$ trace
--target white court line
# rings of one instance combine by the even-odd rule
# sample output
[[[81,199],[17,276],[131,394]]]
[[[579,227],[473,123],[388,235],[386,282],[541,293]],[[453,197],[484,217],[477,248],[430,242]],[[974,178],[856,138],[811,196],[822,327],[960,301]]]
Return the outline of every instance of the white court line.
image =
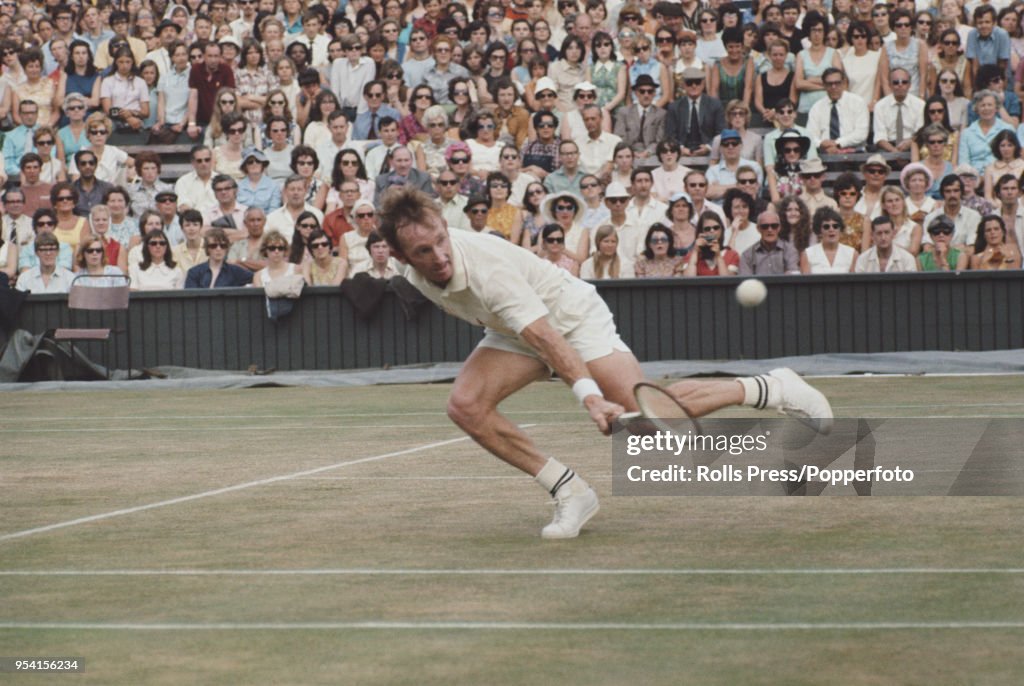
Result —
[[[130,415],[114,416],[110,415],[96,416],[79,416],[61,417],[61,421],[115,421],[146,419],[161,420],[223,420],[246,419],[307,419],[366,418],[379,418],[383,412],[374,413],[334,413],[299,416],[294,414],[272,414],[264,415],[248,414],[226,415]],[[503,411],[509,415],[564,414],[580,414],[581,410],[521,410]],[[388,410],[386,414],[390,417],[423,416],[446,417],[446,413],[437,411],[425,412],[396,412]],[[19,417],[16,421],[35,422],[53,422],[53,416],[40,416],[38,417]]]
[[[257,425],[243,426],[234,425],[230,426],[185,427],[189,432],[201,432],[256,431],[260,430],[275,431],[294,429],[307,429],[311,427],[308,423],[293,425],[272,424],[262,423]],[[39,434],[62,433],[93,433],[138,432],[139,427],[125,428],[86,428],[82,429],[66,428],[26,429],[0,429],[0,434]],[[337,424],[333,426],[318,426],[317,431],[334,430],[367,429],[373,428],[396,429],[454,428],[454,424],[449,422],[445,424],[397,424],[393,425],[381,424],[364,425],[342,424]],[[183,427],[162,427],[147,426],[145,432],[181,432]]]
[[[532,631],[536,630],[577,631],[816,631],[828,630],[851,631],[880,630],[966,630],[989,629],[1024,629],[1024,621],[841,622],[758,622],[748,623],[726,622],[675,622],[653,623],[599,622],[531,622],[441,621],[327,621],[323,622],[222,622],[200,623],[178,622],[171,623],[73,622],[0,622],[0,629],[35,630],[173,631],[276,631],[315,630],[407,630]]]
[[[0,542],[105,519],[192,501],[200,499],[307,476],[349,466],[372,462],[422,451],[469,440],[468,436],[456,438],[374,456],[341,462],[308,470],[252,481],[181,497],[75,519],[48,525],[0,535]],[[532,425],[522,425],[526,428]]]
[[[745,576],[834,575],[1024,575],[1024,568],[899,568],[696,568],[684,569],[662,568],[561,568],[539,569],[461,568],[395,568],[245,569],[146,569],[52,570],[0,570],[0,577],[77,577],[246,576],[703,576],[722,575]]]

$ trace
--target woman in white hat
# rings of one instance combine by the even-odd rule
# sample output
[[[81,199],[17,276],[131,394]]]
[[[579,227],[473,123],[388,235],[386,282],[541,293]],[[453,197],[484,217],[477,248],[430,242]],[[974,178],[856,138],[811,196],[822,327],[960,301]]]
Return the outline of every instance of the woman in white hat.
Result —
[[[879,154],[874,154],[869,157],[861,167],[861,171],[865,184],[862,190],[862,195],[855,209],[870,221],[879,216],[882,212],[881,199],[881,193],[891,168],[883,156]]]
[[[569,192],[561,192],[545,197],[542,206],[542,213],[546,222],[557,224],[563,229],[565,242],[565,253],[579,263],[583,262],[590,253],[590,237],[580,224],[583,212],[582,204],[577,196]]]
[[[907,213],[911,219],[919,224],[923,224],[924,218],[938,206],[938,202],[928,194],[934,180],[931,171],[924,165],[920,163],[913,163],[902,169],[900,178],[902,187],[907,195],[906,199]],[[952,173],[952,166],[946,174]]]

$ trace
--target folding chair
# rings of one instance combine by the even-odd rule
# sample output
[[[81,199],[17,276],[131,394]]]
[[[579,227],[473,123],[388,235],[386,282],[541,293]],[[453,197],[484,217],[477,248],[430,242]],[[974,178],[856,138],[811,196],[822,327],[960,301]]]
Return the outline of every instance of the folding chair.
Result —
[[[128,363],[127,368],[130,376],[131,370],[131,351],[129,305],[129,290],[130,278],[125,275],[101,275],[79,274],[73,280],[68,293],[68,306],[70,310],[103,311],[114,311],[114,325],[117,319],[116,311],[121,310],[125,311],[125,322],[124,329],[127,339]],[[75,354],[74,341],[109,341],[112,328],[59,328],[54,331],[54,339],[59,342],[66,341],[70,343],[72,356]],[[84,279],[104,279],[109,281],[101,286],[90,286],[79,282]],[[110,380],[110,366],[104,363],[107,379]],[[109,285],[109,283],[124,282],[119,285]],[[107,363],[107,356],[105,352],[103,361]]]

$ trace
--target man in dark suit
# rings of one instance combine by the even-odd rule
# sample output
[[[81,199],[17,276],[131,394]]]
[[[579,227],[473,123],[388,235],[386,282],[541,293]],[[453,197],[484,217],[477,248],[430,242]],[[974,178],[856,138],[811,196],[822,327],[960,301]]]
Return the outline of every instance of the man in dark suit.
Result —
[[[374,203],[379,206],[384,192],[392,186],[398,185],[416,188],[428,194],[432,197],[436,196],[430,176],[425,172],[413,168],[412,153],[404,145],[394,149],[391,156],[392,172],[378,175],[375,182]]]
[[[705,75],[703,70],[697,67],[689,67],[683,73],[685,95],[668,105],[665,129],[666,137],[680,143],[682,156],[704,156],[709,155],[711,140],[725,128],[725,117],[723,107],[719,100],[705,94]]]
[[[629,145],[637,159],[654,158],[656,145],[664,139],[666,114],[665,110],[652,104],[655,96],[657,86],[650,75],[642,74],[637,79],[633,89],[638,103],[625,106],[617,117],[614,133]]]
[[[186,277],[185,288],[204,288],[242,287],[251,284],[254,274],[249,270],[235,264],[228,263],[226,259],[230,245],[227,234],[224,229],[214,227],[208,230],[204,238],[204,248],[209,260],[189,269]]]

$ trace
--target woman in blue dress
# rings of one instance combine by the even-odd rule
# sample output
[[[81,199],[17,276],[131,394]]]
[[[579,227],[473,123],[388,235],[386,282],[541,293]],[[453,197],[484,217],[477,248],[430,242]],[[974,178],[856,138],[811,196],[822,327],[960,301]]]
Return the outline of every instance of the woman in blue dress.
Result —
[[[94,64],[92,50],[88,42],[81,40],[72,40],[70,47],[70,56],[65,70],[64,91],[58,95],[62,101],[70,94],[77,93],[86,98],[87,105],[89,112],[96,110],[100,107],[100,75]],[[66,116],[60,122],[67,123]]]

